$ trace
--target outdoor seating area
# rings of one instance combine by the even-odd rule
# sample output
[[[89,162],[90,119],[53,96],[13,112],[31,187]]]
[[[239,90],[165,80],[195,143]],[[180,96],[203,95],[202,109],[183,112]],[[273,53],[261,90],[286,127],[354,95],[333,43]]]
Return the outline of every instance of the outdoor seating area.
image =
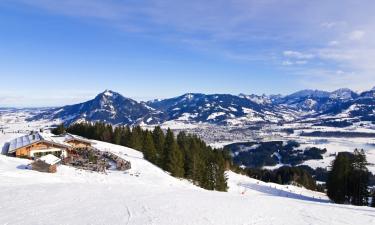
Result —
[[[94,148],[84,149],[77,151],[77,154],[64,158],[63,164],[75,167],[75,168],[104,173],[108,170],[118,170],[123,171],[127,170],[131,168],[131,163],[119,157],[112,153],[100,151]]]

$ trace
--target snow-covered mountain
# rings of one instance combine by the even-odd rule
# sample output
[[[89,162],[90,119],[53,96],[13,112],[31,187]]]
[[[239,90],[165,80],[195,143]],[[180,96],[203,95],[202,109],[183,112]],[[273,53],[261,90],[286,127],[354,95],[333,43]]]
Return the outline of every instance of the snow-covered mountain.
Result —
[[[272,110],[269,100],[264,99],[260,96],[255,97],[255,95],[251,96],[242,95],[216,94],[211,95],[199,94],[193,94],[189,93],[175,98],[147,102],[147,104],[154,108],[166,113],[168,120],[175,120],[193,122],[203,122],[219,124],[234,123],[241,121],[244,123],[251,122],[267,121],[278,120],[277,115],[268,112]]]
[[[31,118],[31,120],[40,119],[60,119],[68,124],[70,123],[88,121],[90,122],[97,121],[107,122],[113,124],[129,124],[129,125],[138,123],[144,120],[150,123],[153,122],[157,123],[163,117],[162,113],[144,104],[123,96],[121,94],[108,90],[107,90],[97,95],[94,99],[83,103],[50,109],[36,116]]]
[[[313,90],[303,90],[286,96],[276,95],[249,95],[211,94],[189,93],[178,97],[160,100],[161,99],[145,102],[138,102],[115,92],[107,90],[97,96],[92,100],[79,104],[50,109],[31,118],[31,120],[42,119],[60,119],[66,123],[86,121],[101,121],[116,124],[128,125],[139,124],[158,124],[170,121],[175,121],[192,124],[199,123],[206,123],[222,125],[241,125],[259,123],[269,123],[286,122],[309,118],[317,119],[330,117],[334,119],[342,118],[363,121],[375,121],[375,89],[358,94],[349,89],[343,88],[332,92]]]

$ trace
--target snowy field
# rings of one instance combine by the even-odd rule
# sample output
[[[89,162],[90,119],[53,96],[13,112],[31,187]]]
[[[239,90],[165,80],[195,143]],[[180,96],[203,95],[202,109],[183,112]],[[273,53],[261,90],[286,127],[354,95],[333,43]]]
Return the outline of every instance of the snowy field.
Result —
[[[95,147],[104,151],[110,151],[131,162],[132,169],[126,172],[114,171],[109,171],[105,174],[84,171],[65,166],[59,166],[56,174],[41,173],[27,169],[30,160],[0,156],[0,224],[14,225],[19,224],[43,225],[80,224],[107,225],[112,224],[157,225],[203,225],[212,224],[255,225],[286,224],[291,225],[318,224],[375,224],[375,209],[367,207],[360,207],[331,204],[324,194],[293,186],[286,186],[263,182],[231,172],[227,172],[229,191],[225,193],[204,190],[193,185],[188,181],[174,178],[165,172],[143,159],[142,153],[125,147],[95,141]],[[26,123],[20,114],[11,114],[2,114],[0,127],[6,132],[0,134],[0,145],[31,130],[51,125],[45,121]]]
[[[59,166],[57,174],[47,174],[29,170],[24,168],[31,162],[27,160],[0,156],[0,224],[135,224],[139,225],[156,224],[164,225],[203,224],[236,224],[240,225],[255,224],[293,224],[297,225],[310,224],[375,224],[375,209],[367,207],[359,207],[331,204],[323,194],[296,187],[265,183],[240,175],[228,172],[229,184],[230,188],[228,193],[215,192],[203,190],[184,180],[175,179],[163,171],[143,159],[141,153],[128,148],[100,142],[96,142],[96,147],[103,150],[109,150],[132,162],[132,169],[126,172],[110,171],[106,174],[102,174],[78,170],[65,166]]]

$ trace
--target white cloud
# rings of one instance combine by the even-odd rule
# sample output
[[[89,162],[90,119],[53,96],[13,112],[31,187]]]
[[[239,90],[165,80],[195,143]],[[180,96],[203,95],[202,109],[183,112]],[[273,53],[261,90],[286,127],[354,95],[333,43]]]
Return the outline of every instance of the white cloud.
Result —
[[[365,32],[361,30],[356,30],[352,32],[349,35],[349,39],[355,41],[362,40],[365,35]]]
[[[314,58],[314,55],[313,54],[303,53],[298,51],[294,51],[289,50],[285,51],[284,50],[283,55],[286,57],[300,59],[310,59]]]
[[[340,42],[338,41],[331,41],[327,44],[330,46],[336,46],[340,44]]]
[[[294,64],[294,63],[288,60],[286,60],[282,62],[282,65],[285,66],[290,66]]]
[[[308,63],[308,61],[304,60],[297,60],[295,63],[299,65],[303,65]]]
[[[337,24],[336,22],[324,22],[322,23],[321,24],[322,27],[330,29],[338,25]]]

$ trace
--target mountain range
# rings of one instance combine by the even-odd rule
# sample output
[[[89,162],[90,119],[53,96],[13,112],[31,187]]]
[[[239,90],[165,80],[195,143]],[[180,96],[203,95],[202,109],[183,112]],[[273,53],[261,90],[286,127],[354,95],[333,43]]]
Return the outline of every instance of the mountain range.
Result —
[[[99,94],[93,99],[83,103],[54,108],[49,108],[34,116],[29,120],[48,119],[60,119],[67,124],[86,121],[90,122],[101,121],[117,125],[154,124],[160,124],[167,121],[176,121],[186,123],[207,123],[221,125],[242,125],[258,123],[280,123],[310,119],[318,119],[324,122],[341,121],[353,122],[366,121],[375,121],[375,88],[361,93],[357,93],[349,89],[344,88],[331,92],[316,90],[303,90],[286,96],[276,95],[249,95],[211,94],[189,93],[173,98],[143,102],[136,101],[111,90],[107,90]]]

